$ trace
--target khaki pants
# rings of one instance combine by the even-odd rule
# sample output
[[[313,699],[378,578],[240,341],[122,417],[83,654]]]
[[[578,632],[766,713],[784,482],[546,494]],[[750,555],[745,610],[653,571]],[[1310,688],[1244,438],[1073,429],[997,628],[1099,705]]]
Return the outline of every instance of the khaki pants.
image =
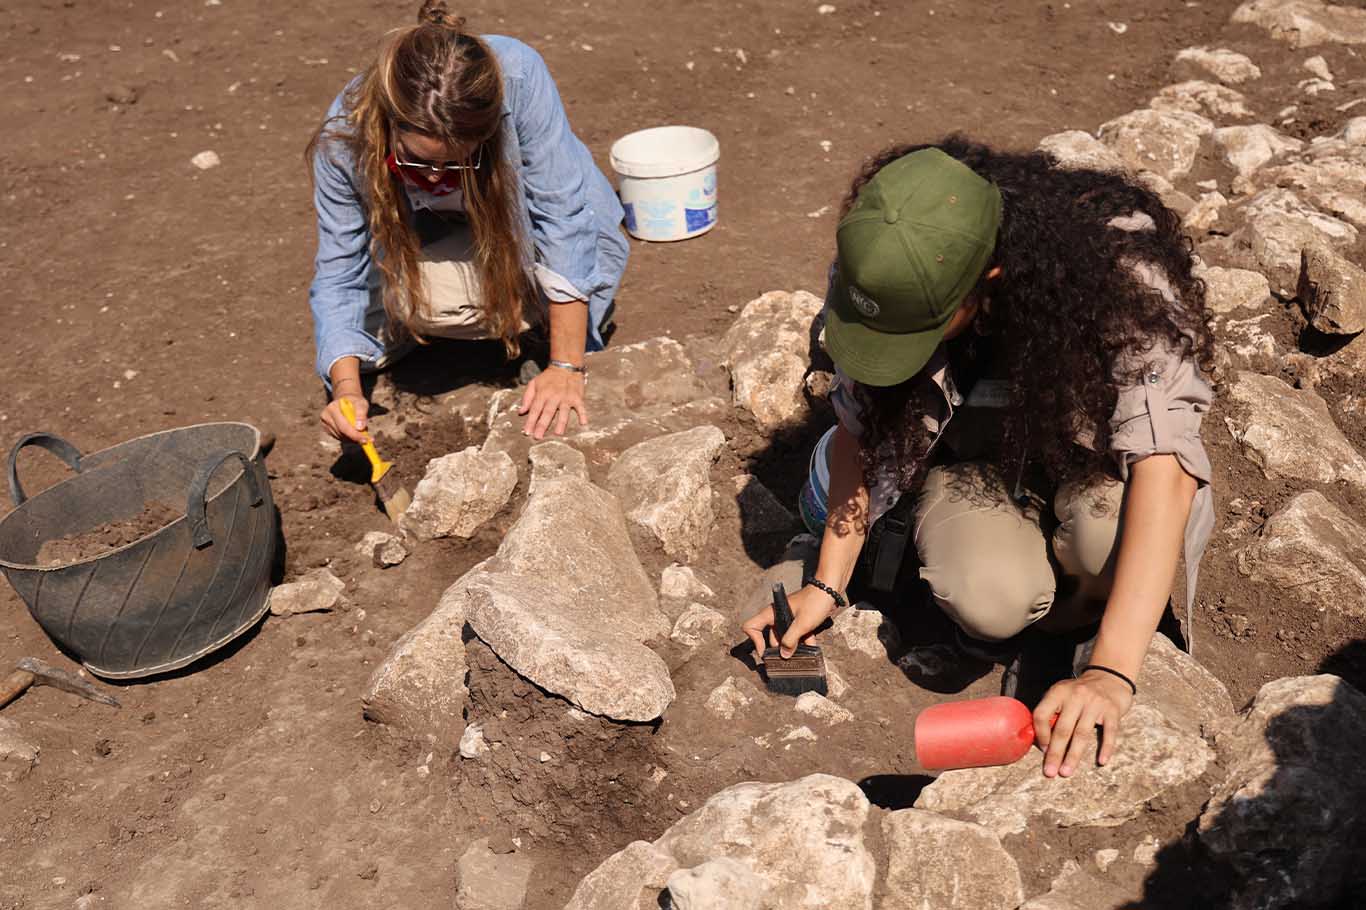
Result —
[[[1006,482],[996,467],[979,461],[930,469],[916,507],[914,538],[922,566],[920,573],[940,607],[971,637],[1001,641],[1048,617],[1044,625],[1058,632],[1097,620],[1113,580],[1114,557],[1120,526],[1123,483],[1103,479],[1088,485],[1070,484],[1059,490],[1052,504],[1056,525],[1047,535],[1041,501],[1032,499],[1018,505],[1011,497]],[[1059,575],[1063,581],[1064,593],[1059,599]]]
[[[423,245],[419,255],[419,268],[428,294],[429,312],[416,326],[421,336],[463,340],[489,339],[483,308],[482,291],[476,264],[473,233],[467,223],[455,223],[441,236]],[[412,351],[416,344],[406,332],[392,332],[383,304],[382,273],[375,267],[370,284],[370,301],[366,311],[365,330],[385,344],[386,352],[375,362],[374,369],[384,369]],[[523,332],[531,327],[524,318],[522,326]]]

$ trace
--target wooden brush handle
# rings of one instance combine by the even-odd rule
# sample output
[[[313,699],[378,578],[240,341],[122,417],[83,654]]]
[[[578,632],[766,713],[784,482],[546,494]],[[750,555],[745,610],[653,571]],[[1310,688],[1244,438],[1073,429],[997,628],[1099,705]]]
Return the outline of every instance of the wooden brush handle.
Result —
[[[10,703],[30,687],[36,678],[33,673],[23,670],[14,670],[0,685],[0,709]]]

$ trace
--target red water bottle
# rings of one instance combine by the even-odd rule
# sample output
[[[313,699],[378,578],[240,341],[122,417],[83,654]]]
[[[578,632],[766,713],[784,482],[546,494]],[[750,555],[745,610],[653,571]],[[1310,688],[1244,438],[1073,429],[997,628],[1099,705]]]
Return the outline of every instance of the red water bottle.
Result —
[[[1022,702],[1004,695],[935,705],[923,710],[915,721],[914,736],[917,759],[924,768],[936,770],[972,768],[1012,764],[1027,753],[1035,741],[1032,712]]]

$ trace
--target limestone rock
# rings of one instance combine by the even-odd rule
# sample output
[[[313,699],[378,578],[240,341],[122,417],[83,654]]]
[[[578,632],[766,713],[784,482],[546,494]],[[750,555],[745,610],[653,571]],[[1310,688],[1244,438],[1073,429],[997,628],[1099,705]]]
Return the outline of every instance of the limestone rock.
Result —
[[[1260,466],[1266,475],[1328,484],[1343,480],[1360,489],[1366,489],[1366,459],[1360,455],[1333,422],[1326,403],[1313,391],[1294,389],[1277,378],[1244,371],[1238,373],[1229,390],[1229,398],[1241,406],[1241,411],[1226,418],[1229,430],[1247,458]]]
[[[731,478],[739,505],[743,532],[747,534],[764,534],[791,531],[798,523],[793,513],[780,502],[774,494],[753,475],[742,474]]]
[[[672,640],[688,648],[696,648],[706,641],[720,636],[728,624],[726,618],[720,613],[701,604],[692,603],[685,609],[676,622],[670,636]]]
[[[1366,148],[1348,147],[1340,140],[1318,141],[1309,147],[1305,158],[1267,166],[1252,177],[1254,185],[1261,188],[1280,187],[1295,192],[1326,214],[1349,223],[1356,228],[1366,227]],[[1335,234],[1344,232],[1330,224]]]
[[[1200,80],[1191,80],[1163,88],[1149,103],[1150,109],[1166,111],[1181,111],[1219,118],[1241,118],[1253,116],[1253,112],[1247,107],[1245,97],[1239,92],[1224,86]]]
[[[1099,138],[1115,152],[1128,169],[1135,171],[1150,170],[1168,180],[1175,180],[1188,174],[1193,166],[1203,138],[1213,133],[1214,124],[1200,115],[1182,111],[1137,110],[1105,123],[1100,127]]]
[[[1358,230],[1350,224],[1326,214],[1305,203],[1293,191],[1278,188],[1261,191],[1238,207],[1247,223],[1230,238],[1246,243],[1257,266],[1269,279],[1273,289],[1290,295],[1297,285],[1301,267],[1301,256],[1304,248],[1320,243],[1336,247],[1349,246],[1357,241]]]
[[[408,548],[400,536],[380,531],[372,531],[366,533],[356,547],[356,551],[378,568],[387,568],[401,564],[409,554]]]
[[[881,822],[887,853],[885,894],[880,906],[886,908],[934,908],[938,910],[1015,910],[1024,899],[1022,880],[1016,861],[1005,851],[998,836],[986,828],[918,809],[909,809],[887,813]]]
[[[426,540],[453,536],[467,539],[507,504],[517,483],[517,471],[510,457],[502,452],[484,454],[474,446],[461,451],[442,456],[429,462],[426,475],[415,488],[412,503],[400,520],[400,527],[417,539]]]
[[[1183,217],[1183,226],[1189,231],[1197,234],[1209,230],[1217,224],[1221,214],[1228,204],[1228,200],[1222,193],[1216,192],[1203,193],[1193,207]]]
[[[871,806],[854,783],[822,774],[814,774],[786,784],[742,783],[712,796],[703,806],[671,827],[655,844],[684,867],[693,867],[722,856],[740,861],[764,881],[768,898],[774,907],[837,910],[870,908],[875,876],[874,859],[864,843],[863,826]]]
[[[1305,248],[1302,254],[1302,268],[1298,285],[1298,295],[1311,325],[1319,332],[1340,335],[1352,335],[1366,330],[1366,272],[1332,249],[1320,244]]]
[[[1326,60],[1322,55],[1316,55],[1305,60],[1302,64],[1302,68],[1309,72],[1313,75],[1327,82],[1332,82],[1334,78]]]
[[[15,779],[25,776],[38,763],[40,751],[38,746],[21,733],[19,722],[0,716],[0,777],[7,779]]]
[[[551,440],[530,447],[528,455],[531,466],[531,483],[567,475],[585,481],[589,479],[587,461],[583,453],[564,442],[557,440]]]
[[[1252,0],[1239,6],[1232,16],[1232,22],[1258,25],[1268,31],[1273,38],[1287,42],[1291,47],[1302,48],[1326,43],[1353,44],[1366,44],[1366,10],[1335,5],[1331,6],[1318,0]]]
[[[660,717],[676,695],[665,663],[630,633],[621,629],[604,616],[600,605],[557,579],[493,572],[487,567],[497,565],[497,557],[466,575],[453,589],[465,593],[468,622],[480,639],[521,676],[590,713],[624,721],[651,721]]]
[[[328,569],[320,568],[306,574],[295,581],[275,587],[270,593],[270,611],[272,615],[283,616],[314,612],[326,612],[335,608],[341,601],[346,584]]]
[[[671,557],[688,561],[700,555],[715,521],[710,476],[711,467],[725,446],[725,434],[713,425],[655,438],[634,446],[616,460],[608,475],[608,487],[621,501],[630,520],[654,536]]]
[[[664,569],[661,575],[660,597],[684,600],[709,600],[715,597],[714,591],[698,578],[691,567],[672,564]]]
[[[732,858],[723,856],[708,861],[694,868],[673,873],[667,881],[671,910],[753,910],[775,906],[767,899],[765,882],[746,865]]]
[[[1317,610],[1327,610],[1352,618],[1366,618],[1366,529],[1316,491],[1299,494],[1267,521],[1259,538],[1239,553],[1239,570],[1257,582],[1270,584],[1282,591],[1289,600]]]
[[[1199,778],[1214,759],[1214,753],[1199,735],[1178,728],[1154,708],[1137,703],[1122,721],[1123,746],[1104,768],[1085,762],[1071,778],[1046,779],[1041,772],[1041,755],[1034,751],[1012,766],[946,771],[922,792],[915,807],[967,818],[989,828],[1001,837],[1024,831],[1035,818],[1042,824],[1051,820],[1061,827],[1115,827],[1140,815],[1149,801],[1181,785]]]
[[[488,754],[490,750],[483,733],[482,726],[478,724],[472,724],[467,726],[460,739],[459,750],[461,757],[467,760],[476,760]]]
[[[1086,131],[1072,130],[1046,136],[1038,144],[1039,149],[1053,156],[1066,169],[1088,169],[1104,171],[1122,171],[1125,167],[1124,161],[1108,146]]]
[[[610,857],[580,882],[564,910],[660,910],[660,895],[672,873],[680,867],[671,855],[648,842],[636,841]]]
[[[585,428],[572,419],[563,443],[584,453],[592,464],[604,465],[631,446],[656,436],[722,420],[731,410],[726,400],[714,397],[698,374],[698,367],[681,344],[672,338],[662,337],[631,345],[617,346],[587,356],[590,379],[585,389],[585,405],[592,421]],[[505,451],[519,465],[535,442],[521,432],[525,419],[516,415],[517,394],[497,400],[492,408],[483,452]]]
[[[482,838],[470,845],[457,864],[457,885],[456,906],[462,910],[521,910],[534,865],[530,857],[517,853],[495,854],[489,847],[488,838]]]
[[[1366,696],[1334,675],[1279,679],[1264,685],[1243,717],[1215,739],[1227,772],[1199,820],[1198,839],[1211,857],[1231,870],[1235,889],[1226,905],[1233,910],[1294,906],[1327,906],[1366,886],[1366,844],[1359,835],[1366,823],[1366,780],[1360,773],[1359,745],[1366,740]]]
[[[1131,905],[1122,892],[1106,881],[1098,879],[1086,873],[1074,861],[1068,861],[1052,883],[1051,890],[1020,905],[1019,910],[1101,910],[1105,908],[1119,908]]]
[[[1210,48],[1201,46],[1186,48],[1178,53],[1176,59],[1179,68],[1184,67],[1189,75],[1196,76],[1211,75],[1225,84],[1237,84],[1261,78],[1261,69],[1245,55],[1225,48]]]
[[[730,720],[754,702],[759,693],[753,685],[746,681],[737,681],[733,676],[728,678],[711,692],[706,701],[706,708],[724,720]]]
[[[811,361],[811,347],[819,328],[816,323],[824,304],[821,299],[807,292],[771,291],[745,305],[736,321],[723,338],[725,362],[731,373],[733,400],[736,405],[750,411],[762,427],[770,429],[791,421],[806,411],[804,380]]]
[[[1223,683],[1189,654],[1180,650],[1165,636],[1159,633],[1154,636],[1140,672],[1142,682],[1136,704],[1149,706],[1159,711],[1170,724],[1185,732],[1200,735],[1233,715],[1234,706]]]
[[[797,711],[815,718],[829,725],[834,725],[848,722],[854,719],[853,714],[826,697],[815,692],[805,692],[796,699],[795,707]]]
[[[833,618],[833,631],[842,637],[849,648],[867,657],[887,660],[900,646],[899,633],[895,625],[880,610],[867,608],[861,609],[859,604],[852,608],[841,611]]]
[[[1217,314],[1226,314],[1241,308],[1261,311],[1271,295],[1269,281],[1260,273],[1251,270],[1211,266],[1197,268],[1193,273],[1205,282],[1206,290],[1206,302],[1210,309]]]
[[[466,680],[467,669],[463,633],[465,622],[465,595],[457,585],[446,591],[431,614],[395,642],[385,659],[372,675],[362,696],[363,711],[366,719],[387,725],[413,738],[438,744],[450,749],[463,745],[462,736],[466,731],[463,716],[467,697]]]
[[[1286,136],[1265,123],[1247,126],[1232,126],[1216,129],[1213,133],[1213,139],[1227,163],[1242,177],[1248,176],[1281,154],[1302,149],[1304,142]]]
[[[656,590],[634,551],[623,512],[617,498],[570,470],[562,474],[534,476],[522,514],[506,535],[496,555],[497,565],[490,570],[555,580],[558,587],[597,612],[597,624],[610,625],[641,642],[668,634],[672,625],[659,609]]]

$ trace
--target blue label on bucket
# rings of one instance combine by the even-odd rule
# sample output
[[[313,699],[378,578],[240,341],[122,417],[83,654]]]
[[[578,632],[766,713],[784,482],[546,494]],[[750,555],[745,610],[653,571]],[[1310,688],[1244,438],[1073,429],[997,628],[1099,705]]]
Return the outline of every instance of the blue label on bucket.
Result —
[[[623,205],[624,213],[624,222],[627,230],[633,233],[637,231],[637,226],[634,203],[627,203]]]
[[[718,207],[714,204],[708,208],[702,209],[685,208],[686,230],[692,232],[708,227],[716,220],[716,208]]]

